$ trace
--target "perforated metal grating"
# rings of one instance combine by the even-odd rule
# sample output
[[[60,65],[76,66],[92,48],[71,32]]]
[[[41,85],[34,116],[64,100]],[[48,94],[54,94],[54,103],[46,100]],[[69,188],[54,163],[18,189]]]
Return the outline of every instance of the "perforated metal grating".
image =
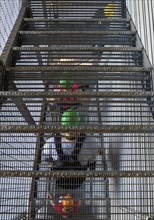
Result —
[[[153,218],[154,208],[154,174],[153,170],[154,164],[154,95],[152,81],[152,69],[150,64],[144,66],[145,60],[142,45],[136,44],[138,36],[128,17],[124,0],[88,1],[44,1],[31,0],[23,2],[22,10],[13,31],[15,39],[6,47],[11,49],[9,54],[5,49],[1,57],[2,71],[1,112],[0,119],[1,143],[0,147],[1,153],[0,157],[1,161],[0,180],[1,197],[0,218],[5,220],[14,219],[63,219],[62,215],[57,213],[51,203],[49,193],[53,194],[56,204],[68,193],[72,194],[73,199],[81,202],[81,206],[70,215],[69,219],[133,220]],[[57,135],[61,137],[62,145],[65,149],[62,151],[67,155],[71,153],[70,145],[75,147],[76,142],[81,142],[81,149],[78,153],[79,144],[73,158],[79,153],[77,158],[81,164],[76,161],[66,166],[64,163],[59,167],[55,165],[51,159],[57,160],[56,152],[50,147],[54,148]],[[62,113],[70,109],[80,115],[80,120],[76,119],[71,125],[64,126],[61,122]],[[81,134],[86,138],[75,139],[64,144],[64,133]],[[60,80],[72,80],[76,87],[70,89],[60,88]],[[106,6],[113,9],[110,17],[106,10]]]

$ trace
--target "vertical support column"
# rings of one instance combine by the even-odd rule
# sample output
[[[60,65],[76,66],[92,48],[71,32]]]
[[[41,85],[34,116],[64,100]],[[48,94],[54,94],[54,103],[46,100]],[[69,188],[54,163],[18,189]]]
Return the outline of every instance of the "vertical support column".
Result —
[[[3,65],[1,59],[0,61],[0,91],[4,90],[3,89],[3,74],[4,76],[3,72],[4,70]],[[3,103],[3,99],[1,96],[0,101],[0,108],[1,110],[2,101]]]
[[[28,211],[29,209],[28,214],[28,219],[35,220],[36,218],[37,211],[36,206],[37,193],[38,185],[37,186],[39,178],[33,177],[31,182],[31,186],[29,198]],[[36,147],[35,156],[33,167],[34,172],[35,171],[39,171],[39,164],[41,160],[41,148],[44,142],[43,141],[43,134],[41,133],[39,133],[37,139]]]
[[[0,91],[4,90],[3,89],[3,74],[4,70],[3,63],[0,59]]]
[[[38,196],[37,194],[38,188],[38,182],[39,178],[33,177],[32,179],[30,193],[29,198],[28,211],[29,209],[28,215],[28,219],[30,219],[35,220],[36,218],[37,211],[36,208],[36,203],[35,203]],[[38,133],[36,145],[35,156],[33,166],[33,170],[36,171],[36,170],[39,171],[40,167],[39,168],[41,161],[41,155],[42,147],[44,144],[44,133]],[[40,125],[43,125],[45,121],[44,122],[46,106],[44,102],[46,101],[44,100],[43,99],[41,111]]]
[[[53,6],[53,10],[54,18],[58,18],[59,17],[58,12],[58,5],[57,1],[52,1]]]
[[[122,12],[122,17],[125,18],[126,16],[126,0],[122,0],[121,6],[122,8],[123,14]]]

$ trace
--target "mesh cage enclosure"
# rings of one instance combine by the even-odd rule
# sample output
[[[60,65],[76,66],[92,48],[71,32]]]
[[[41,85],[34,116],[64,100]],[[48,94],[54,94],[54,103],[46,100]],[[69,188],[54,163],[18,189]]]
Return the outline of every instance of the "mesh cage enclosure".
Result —
[[[1,135],[0,152],[0,188],[1,192],[0,201],[0,220],[37,220],[62,219],[67,218],[71,219],[104,220],[144,220],[153,219],[154,211],[154,174],[153,170],[154,164],[154,96],[152,80],[152,66],[144,66],[146,57],[143,52],[142,45],[138,43],[138,36],[128,16],[124,0],[86,1],[53,1],[29,0],[22,3],[23,17],[19,17],[13,30],[16,34],[9,53],[6,64],[2,67],[2,90],[0,94],[0,129]],[[2,53],[2,61],[7,54]]]

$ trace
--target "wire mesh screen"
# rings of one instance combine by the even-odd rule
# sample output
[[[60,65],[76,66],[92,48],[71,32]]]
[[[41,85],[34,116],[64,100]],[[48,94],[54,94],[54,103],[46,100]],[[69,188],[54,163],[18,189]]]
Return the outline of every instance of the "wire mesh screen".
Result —
[[[4,48],[6,42],[14,24],[18,15],[21,5],[21,1],[19,0],[15,0],[11,2],[10,0],[2,0],[1,3],[1,16],[0,14],[1,23],[0,44],[0,54],[1,54]]]
[[[19,42],[12,47],[10,65],[5,66],[4,81],[4,91],[0,91],[1,101],[0,127],[1,135],[0,156],[1,176],[0,183],[1,196],[0,219],[8,220],[13,219],[19,220],[48,219],[81,219],[93,220],[97,219],[110,220],[141,220],[153,219],[154,209],[154,174],[153,170],[154,164],[154,109],[153,105],[154,99],[152,80],[152,69],[144,66],[143,49],[136,47],[136,32],[132,31],[130,20],[126,18],[125,1],[120,0],[110,1],[38,1],[28,0],[27,16],[23,19],[23,23],[17,33]]]

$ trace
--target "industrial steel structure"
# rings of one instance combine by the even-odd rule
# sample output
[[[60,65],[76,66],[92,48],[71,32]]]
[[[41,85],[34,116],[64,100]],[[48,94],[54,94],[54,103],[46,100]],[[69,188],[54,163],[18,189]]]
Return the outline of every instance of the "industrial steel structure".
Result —
[[[0,152],[0,188],[1,192],[0,201],[0,220],[36,220],[63,219],[63,216],[57,213],[51,203],[50,192],[58,205],[59,198],[69,193],[75,200],[80,200],[81,204],[78,211],[71,214],[68,219],[107,220],[154,220],[154,102],[153,79],[153,54],[148,56],[126,6],[127,0],[100,0],[96,1],[88,0],[73,0],[67,1],[61,0],[23,0],[20,5],[14,3],[14,7],[20,9],[17,18],[0,57],[0,129],[1,135]],[[84,134],[84,137],[71,158],[82,158],[83,165],[91,152],[92,156],[85,166],[72,167],[66,167],[55,168],[53,164],[49,159],[56,157],[50,147],[56,146],[56,136],[60,137],[61,143],[66,132],[75,135]],[[65,114],[66,105],[69,110],[78,114],[80,119],[77,123],[66,125],[62,123],[63,111]],[[77,89],[72,88],[60,89],[60,81],[71,81],[77,85]],[[74,147],[78,139],[74,139]],[[8,23],[3,21],[3,27]],[[85,142],[86,150],[82,148]],[[152,16],[154,13],[149,9]],[[153,41],[151,36],[151,45]]]

